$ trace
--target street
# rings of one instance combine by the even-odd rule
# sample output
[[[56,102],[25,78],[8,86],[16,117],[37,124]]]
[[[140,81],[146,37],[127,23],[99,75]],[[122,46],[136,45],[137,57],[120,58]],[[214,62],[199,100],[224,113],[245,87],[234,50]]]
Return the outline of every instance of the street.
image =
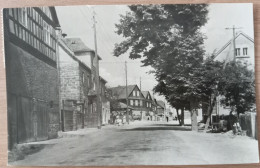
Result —
[[[224,134],[214,134],[198,132],[191,132],[189,126],[177,126],[176,120],[169,123],[164,122],[140,121],[135,121],[129,125],[121,126],[116,126],[112,125],[104,126],[101,130],[95,129],[85,129],[70,133],[66,137],[42,142],[47,144],[43,150],[28,156],[23,160],[9,163],[11,165],[30,165],[34,166],[39,165],[53,166],[58,165],[68,166],[99,165],[176,165],[199,164],[213,164],[252,163],[258,162],[258,145],[257,141],[246,136],[234,136],[228,133]]]

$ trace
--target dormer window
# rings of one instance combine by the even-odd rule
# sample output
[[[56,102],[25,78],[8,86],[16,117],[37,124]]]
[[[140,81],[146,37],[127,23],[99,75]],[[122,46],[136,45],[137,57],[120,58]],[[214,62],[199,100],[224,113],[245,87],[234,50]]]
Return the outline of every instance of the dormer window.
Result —
[[[243,48],[243,55],[246,55],[244,56],[248,55],[248,48]]]

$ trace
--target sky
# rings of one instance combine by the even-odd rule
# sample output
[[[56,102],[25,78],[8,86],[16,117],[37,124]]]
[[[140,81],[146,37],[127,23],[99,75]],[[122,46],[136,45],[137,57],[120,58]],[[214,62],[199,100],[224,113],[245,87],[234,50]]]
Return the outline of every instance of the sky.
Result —
[[[132,60],[128,58],[128,53],[118,57],[113,56],[113,51],[115,43],[119,43],[125,39],[115,33],[115,24],[119,22],[120,14],[124,14],[130,9],[125,5],[100,5],[98,6],[64,6],[56,7],[56,9],[59,20],[61,26],[62,32],[67,34],[67,37],[80,37],[88,47],[94,49],[94,36],[92,15],[94,10],[96,14],[97,44],[98,53],[102,59],[100,62],[100,75],[108,81],[107,86],[113,87],[120,85],[125,85],[125,61],[127,61],[128,79],[128,84],[136,84],[140,87],[140,76],[141,78],[141,89],[144,90],[151,91],[156,84],[157,83],[153,75],[148,73],[153,68],[149,67],[141,67],[140,59]],[[210,4],[209,7],[208,22],[200,29],[206,36],[204,47],[205,47],[206,53],[211,53],[215,50],[219,49],[232,38],[232,31],[224,28],[235,26],[240,28],[242,28],[236,31],[242,31],[254,39],[253,20],[253,5],[244,3],[242,4],[221,4]],[[158,99],[165,101],[163,96],[153,95]]]

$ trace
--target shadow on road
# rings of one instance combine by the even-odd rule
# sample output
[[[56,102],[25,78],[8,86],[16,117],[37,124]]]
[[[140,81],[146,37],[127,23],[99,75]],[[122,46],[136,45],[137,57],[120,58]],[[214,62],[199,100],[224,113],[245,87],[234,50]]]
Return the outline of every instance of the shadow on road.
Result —
[[[173,125],[163,124],[158,124],[151,126],[139,127],[127,129],[121,129],[118,131],[151,131],[164,130],[168,130],[183,131],[191,131],[191,128],[189,127],[185,127]]]

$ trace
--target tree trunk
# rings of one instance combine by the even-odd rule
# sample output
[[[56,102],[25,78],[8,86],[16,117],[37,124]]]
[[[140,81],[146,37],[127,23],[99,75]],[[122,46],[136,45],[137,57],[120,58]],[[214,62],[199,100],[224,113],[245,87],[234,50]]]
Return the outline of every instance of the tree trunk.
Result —
[[[193,101],[190,101],[190,106],[191,110],[190,108],[191,112],[191,121],[192,131],[198,131],[197,114],[198,113],[197,108],[197,102],[195,100],[191,100]]]
[[[208,115],[209,101],[207,102],[202,102],[202,113],[203,119],[202,120],[204,124],[206,124],[207,116]]]
[[[184,108],[182,108],[181,111],[181,126],[184,126]]]
[[[176,109],[178,121],[179,121],[179,125],[181,125],[181,122],[179,114],[179,109]]]
[[[206,132],[208,128],[210,121],[211,115],[213,111],[213,109],[216,103],[216,94],[213,94],[210,101],[207,114],[207,118],[204,130],[204,132]]]

